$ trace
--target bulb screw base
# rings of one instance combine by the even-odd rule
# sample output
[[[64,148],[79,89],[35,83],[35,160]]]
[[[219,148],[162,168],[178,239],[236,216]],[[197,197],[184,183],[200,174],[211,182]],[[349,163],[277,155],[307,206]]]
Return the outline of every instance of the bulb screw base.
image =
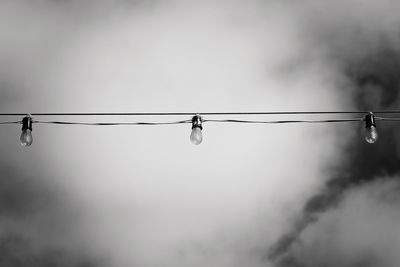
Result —
[[[32,131],[32,126],[33,122],[31,117],[29,115],[25,116],[22,120],[22,128],[23,132],[24,130],[28,130]]]
[[[203,129],[202,124],[202,119],[200,115],[195,115],[192,119],[192,129],[196,128],[200,128],[201,130]]]
[[[372,126],[376,127],[375,118],[374,114],[371,111],[370,113],[366,115],[364,119],[365,123],[365,127],[368,128],[370,128]]]

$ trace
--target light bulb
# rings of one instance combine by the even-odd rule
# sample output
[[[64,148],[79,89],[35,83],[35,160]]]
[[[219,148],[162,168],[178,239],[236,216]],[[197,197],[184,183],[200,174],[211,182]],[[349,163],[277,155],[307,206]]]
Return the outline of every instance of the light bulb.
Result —
[[[199,145],[202,141],[202,131],[199,127],[195,127],[194,129],[193,127],[190,137],[190,141],[195,145]]]
[[[33,124],[32,118],[28,115],[24,117],[22,121],[22,132],[20,137],[20,141],[22,146],[27,147],[31,145],[33,141],[32,134],[32,122]]]
[[[365,116],[365,122],[364,137],[366,142],[370,144],[371,144],[375,143],[378,139],[378,132],[376,127],[375,120],[374,116],[372,112],[371,112]]]
[[[190,140],[193,144],[198,145],[202,142],[202,128],[203,130],[202,123],[202,119],[200,115],[198,114],[192,118],[192,131],[190,136]]]
[[[371,143],[369,144],[375,143],[378,139],[378,134],[377,130],[375,126],[371,126],[365,129],[364,135],[365,133],[365,138],[366,142]]]
[[[23,130],[20,137],[21,145],[25,147],[27,147],[31,145],[33,141],[31,130],[27,129],[25,130]]]

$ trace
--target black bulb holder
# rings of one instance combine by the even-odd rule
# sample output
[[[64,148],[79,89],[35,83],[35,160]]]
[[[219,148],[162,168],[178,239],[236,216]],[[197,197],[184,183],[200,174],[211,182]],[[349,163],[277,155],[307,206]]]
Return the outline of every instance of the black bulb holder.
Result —
[[[22,120],[22,131],[28,130],[32,131],[32,126],[33,122],[31,117],[27,115],[28,116],[25,116]]]
[[[371,111],[370,113],[366,115],[364,121],[365,119],[365,127],[368,128],[372,127],[372,126],[376,127],[375,118],[374,114]]]
[[[202,119],[200,115],[195,115],[192,119],[192,129],[196,128],[200,128],[201,131],[203,129],[202,124]]]

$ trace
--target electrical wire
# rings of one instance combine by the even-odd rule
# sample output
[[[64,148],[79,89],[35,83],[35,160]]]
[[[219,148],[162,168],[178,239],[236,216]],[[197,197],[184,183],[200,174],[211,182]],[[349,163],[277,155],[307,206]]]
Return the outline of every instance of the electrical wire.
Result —
[[[329,123],[352,122],[360,122],[364,121],[364,118],[343,118],[339,119],[328,119],[306,120],[248,120],[226,119],[203,119],[203,123],[211,122],[218,123],[232,123],[255,124],[278,124],[301,123]],[[96,126],[124,126],[142,125],[146,126],[169,125],[185,124],[192,123],[192,120],[185,120],[166,122],[104,122],[94,122],[60,121],[53,121],[33,120],[32,123],[41,124],[71,125]],[[400,121],[400,118],[392,117],[374,117],[378,121]],[[0,125],[21,124],[23,121],[5,121],[0,123]]]
[[[400,121],[400,117],[375,117],[372,112],[368,112],[367,114],[360,118],[313,119],[285,120],[251,120],[229,119],[203,119],[198,113],[195,115],[190,113],[193,117],[190,119],[176,121],[158,122],[145,121],[135,122],[96,122],[74,121],[48,120],[33,120],[31,116],[36,116],[38,115],[31,114],[25,115],[21,121],[6,121],[0,122],[0,125],[13,124],[22,124],[22,131],[20,139],[22,146],[26,147],[32,145],[32,124],[74,125],[95,126],[113,126],[126,125],[124,126],[141,125],[151,126],[164,125],[185,124],[192,123],[192,131],[190,137],[191,142],[196,145],[200,144],[202,141],[202,136],[201,132],[202,128],[202,123],[214,122],[215,123],[230,123],[253,124],[279,124],[302,123],[330,123],[353,122],[365,122],[365,129],[364,138],[367,143],[375,143],[378,138],[378,134],[376,128],[375,120],[384,121]],[[102,116],[106,113],[99,114],[100,113],[89,113],[92,115]],[[333,114],[333,112],[326,113],[312,112],[314,114]],[[232,115],[232,113],[218,113],[218,115],[224,114],[227,115]],[[310,114],[312,113],[302,113],[296,112],[295,114]],[[290,113],[286,112],[281,114],[289,115]],[[240,113],[240,115],[245,115],[250,113]],[[167,115],[167,113],[159,113],[163,115]],[[217,113],[213,113],[212,115],[217,115]],[[60,115],[67,115],[64,113]],[[48,116],[50,113],[46,113]],[[76,116],[78,113],[74,113]],[[142,115],[145,113],[139,113]]]
[[[82,122],[60,121],[37,121],[37,120],[32,123],[47,124],[74,125],[100,126],[138,125],[167,125],[182,124],[191,123],[191,120],[187,120],[168,122]],[[207,119],[203,120],[204,123],[208,122],[227,123],[236,123],[259,124],[271,124],[302,123],[321,123],[344,122],[348,122],[361,121],[364,119],[354,118],[349,119],[341,119],[319,120],[280,120],[270,121],[272,120],[265,121],[243,120],[223,119],[219,120],[211,119]]]
[[[106,126],[143,125],[148,125],[152,126],[161,125],[169,125],[184,124],[191,123],[193,120],[185,120],[169,122],[84,122],[62,121],[44,121],[34,120],[33,123],[42,124],[74,125],[95,126]],[[203,120],[203,123],[209,122],[224,123],[233,123],[256,124],[276,124],[299,123],[322,123],[345,122],[349,122],[362,121],[364,118],[351,118],[349,119],[340,119],[318,120],[270,120],[264,121],[246,120],[224,119],[217,120],[213,119],[207,119]]]
[[[21,124],[21,121],[6,121],[4,122],[0,122],[0,125],[4,125],[17,124]]]
[[[207,120],[203,120],[203,122],[218,122],[225,123],[223,122],[230,123],[239,123],[260,124],[276,124],[297,123],[324,123],[343,122],[347,122],[362,121],[363,119],[356,118],[354,119],[340,119],[320,120],[282,120],[266,121],[262,121],[242,120],[235,120],[231,119],[225,120],[213,120],[215,119]]]
[[[191,123],[191,120],[181,120],[183,121],[163,122],[79,122],[59,121],[33,121],[33,123],[45,124],[49,124],[70,125],[76,125],[95,126],[113,126],[134,125],[154,125],[152,126],[159,125],[169,125],[180,124]]]
[[[376,120],[387,121],[400,121],[400,118],[388,117],[387,118],[383,117],[375,117]]]
[[[67,113],[30,113],[31,116],[189,116],[194,114],[209,115],[311,115],[342,114],[365,114],[371,112],[375,114],[400,114],[400,110],[380,110],[374,111],[368,110],[360,110],[358,111],[266,111],[244,112],[113,112],[106,112],[108,113],[101,112]],[[0,116],[25,116],[27,113],[0,113]]]

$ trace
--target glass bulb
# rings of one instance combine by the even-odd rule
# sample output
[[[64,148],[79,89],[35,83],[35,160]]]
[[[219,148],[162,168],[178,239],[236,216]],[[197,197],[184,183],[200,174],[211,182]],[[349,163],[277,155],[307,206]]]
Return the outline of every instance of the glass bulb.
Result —
[[[193,144],[198,145],[202,142],[202,132],[200,128],[198,127],[194,127],[192,130],[190,137],[190,140]]]
[[[378,133],[376,127],[372,125],[372,126],[365,128],[364,133],[366,142],[371,143],[369,144],[375,143],[378,139]]]
[[[31,145],[33,141],[31,130],[27,129],[25,130],[23,130],[20,137],[21,145],[25,147],[27,147]]]

